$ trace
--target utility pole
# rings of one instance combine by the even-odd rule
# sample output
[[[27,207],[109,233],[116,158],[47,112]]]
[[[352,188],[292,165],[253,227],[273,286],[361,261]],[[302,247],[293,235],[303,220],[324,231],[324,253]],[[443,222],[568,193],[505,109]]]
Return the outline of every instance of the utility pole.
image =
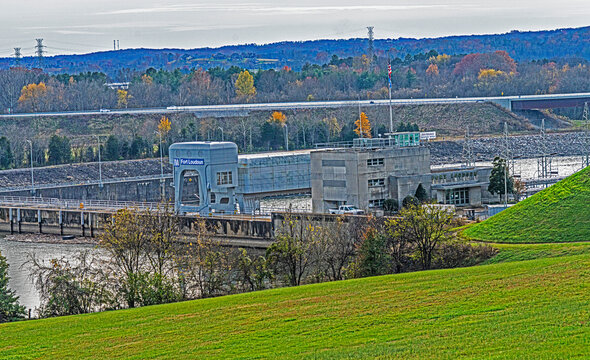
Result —
[[[118,39],[117,42],[117,50],[120,50],[119,41]]]
[[[288,136],[288,127],[286,123],[283,125],[285,129],[285,145],[286,151],[289,151]]]
[[[103,187],[102,174],[101,152],[101,150],[100,135],[93,135],[97,138],[98,146],[98,153],[99,171],[99,187],[101,188]]]
[[[117,49],[116,44],[116,40],[113,40],[113,50],[116,51]]]
[[[36,51],[36,55],[38,59],[39,68],[42,68],[43,66],[43,60],[45,51],[44,50],[45,46],[43,44],[43,39],[41,38],[37,39],[36,40],[37,44],[35,47]]]
[[[504,171],[504,183],[505,197],[504,201],[505,209],[507,206],[507,189],[508,191],[507,184],[508,176],[509,160],[510,154],[508,138],[508,131],[507,122],[504,122],[504,150],[503,148],[505,162]]]
[[[30,147],[30,159],[31,177],[31,193],[33,197],[35,193],[34,179],[33,164],[33,148],[32,141],[27,139],[26,141],[29,143]]]
[[[363,130],[361,113],[361,105],[360,94],[359,92],[358,99],[358,103],[359,121],[359,130],[361,140],[364,136],[363,135]]]
[[[391,135],[394,131],[393,126],[392,105],[392,82],[391,77],[392,73],[391,62],[391,58],[389,57],[388,67],[388,71],[389,91],[389,105],[390,125],[390,133]]]
[[[14,52],[15,64],[18,65],[20,64],[20,61],[22,57],[21,49],[20,47],[16,47],[15,49],[14,47]]]
[[[159,138],[159,146],[160,158],[161,176],[160,181],[162,185],[161,195],[161,199],[164,200],[165,196],[165,184],[164,179],[163,160],[162,140],[162,132],[158,130]]]

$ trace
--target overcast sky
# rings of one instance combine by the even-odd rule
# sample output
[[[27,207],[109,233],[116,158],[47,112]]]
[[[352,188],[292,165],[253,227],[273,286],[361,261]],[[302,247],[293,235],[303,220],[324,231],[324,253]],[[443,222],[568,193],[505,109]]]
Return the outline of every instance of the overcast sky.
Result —
[[[121,48],[147,47],[152,48],[190,48],[248,43],[268,43],[277,41],[361,37],[366,36],[366,26],[374,25],[376,38],[419,37],[435,37],[448,35],[498,33],[514,30],[535,30],[585,26],[590,25],[590,0],[448,0],[415,0],[411,1],[383,0],[274,1],[226,0],[205,1],[200,0],[1,0],[3,6],[0,15],[0,56],[10,56],[14,47],[22,47],[24,56],[33,54],[34,38],[45,38],[48,54],[81,53],[112,49],[114,39],[119,39]]]

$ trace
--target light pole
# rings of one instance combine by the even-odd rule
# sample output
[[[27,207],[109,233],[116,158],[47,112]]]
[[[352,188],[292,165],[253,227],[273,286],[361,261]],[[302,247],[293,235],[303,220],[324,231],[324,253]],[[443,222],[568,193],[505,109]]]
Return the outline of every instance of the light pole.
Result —
[[[34,181],[33,162],[33,148],[32,141],[27,139],[26,141],[29,143],[30,147],[30,157],[31,175],[31,193],[34,197],[35,192]]]
[[[289,151],[288,138],[288,127],[286,123],[284,124],[285,132],[285,145],[286,151]]]
[[[159,145],[160,159],[161,175],[161,179],[160,179],[162,187],[161,192],[161,196],[162,200],[164,199],[165,195],[164,178],[163,163],[163,159],[162,140],[162,132],[158,130],[159,138]]]
[[[98,146],[98,153],[99,171],[99,187],[101,188],[103,187],[102,174],[101,152],[101,150],[100,135],[93,135],[97,138]]]
[[[221,126],[217,127],[220,129],[221,133],[221,140],[223,143],[224,139],[224,131],[222,127]]]

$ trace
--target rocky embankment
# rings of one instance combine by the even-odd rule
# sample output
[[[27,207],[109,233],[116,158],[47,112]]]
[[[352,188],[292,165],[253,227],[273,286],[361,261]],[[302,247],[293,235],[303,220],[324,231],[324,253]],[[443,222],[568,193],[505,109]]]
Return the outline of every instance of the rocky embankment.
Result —
[[[34,180],[36,185],[48,184],[79,183],[95,182],[99,180],[99,163],[83,163],[81,164],[73,164],[34,168]],[[160,175],[160,159],[144,159],[137,160],[106,162],[102,162],[102,176],[103,180],[143,176]],[[30,168],[23,168],[0,171],[0,189],[14,187],[27,186],[31,184],[31,175]],[[169,174],[172,170],[171,165],[167,163],[167,159],[164,159],[164,172]]]
[[[509,146],[514,158],[532,158],[540,156],[543,152],[556,156],[575,156],[583,154],[586,150],[583,133],[555,133],[546,135],[545,145],[539,135],[526,135],[509,137]],[[98,163],[84,163],[34,168],[35,185],[97,182],[99,178],[99,168]],[[143,176],[152,176],[160,174],[160,159],[144,159],[138,160],[102,162],[102,174],[103,180]],[[436,141],[425,144],[430,148],[432,164],[458,163],[464,161],[463,139],[458,141]],[[474,161],[491,161],[494,157],[502,154],[505,141],[503,137],[489,137],[470,140]],[[24,168],[0,171],[0,191],[5,188],[29,186],[31,182],[30,168]],[[172,173],[172,167],[164,158],[164,173]]]
[[[509,149],[514,158],[533,158],[541,156],[543,153],[554,156],[576,156],[584,153],[590,151],[585,144],[584,134],[579,132],[577,133],[559,133],[547,134],[545,142],[543,142],[540,135],[532,135],[512,136],[508,138]],[[439,141],[427,143],[431,151],[431,158],[433,164],[455,163],[464,161],[464,140],[458,141]],[[471,146],[473,157],[475,161],[491,161],[496,156],[500,156],[503,152],[505,141],[504,137],[491,137],[487,138],[479,138],[471,140]]]

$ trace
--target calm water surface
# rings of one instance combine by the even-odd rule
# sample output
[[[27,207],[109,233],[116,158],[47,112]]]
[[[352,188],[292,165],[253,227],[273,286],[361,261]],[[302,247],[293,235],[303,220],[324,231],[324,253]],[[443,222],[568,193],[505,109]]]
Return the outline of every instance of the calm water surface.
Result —
[[[95,249],[93,245],[75,244],[60,244],[38,243],[10,241],[1,236],[0,241],[0,251],[6,258],[9,265],[8,273],[10,278],[9,287],[14,290],[19,297],[19,302],[28,309],[33,309],[34,314],[35,307],[39,307],[39,296],[29,277],[29,272],[30,268],[25,264],[27,261],[27,254],[34,254],[36,257],[46,261],[55,258],[71,258],[80,251],[91,250]]]

